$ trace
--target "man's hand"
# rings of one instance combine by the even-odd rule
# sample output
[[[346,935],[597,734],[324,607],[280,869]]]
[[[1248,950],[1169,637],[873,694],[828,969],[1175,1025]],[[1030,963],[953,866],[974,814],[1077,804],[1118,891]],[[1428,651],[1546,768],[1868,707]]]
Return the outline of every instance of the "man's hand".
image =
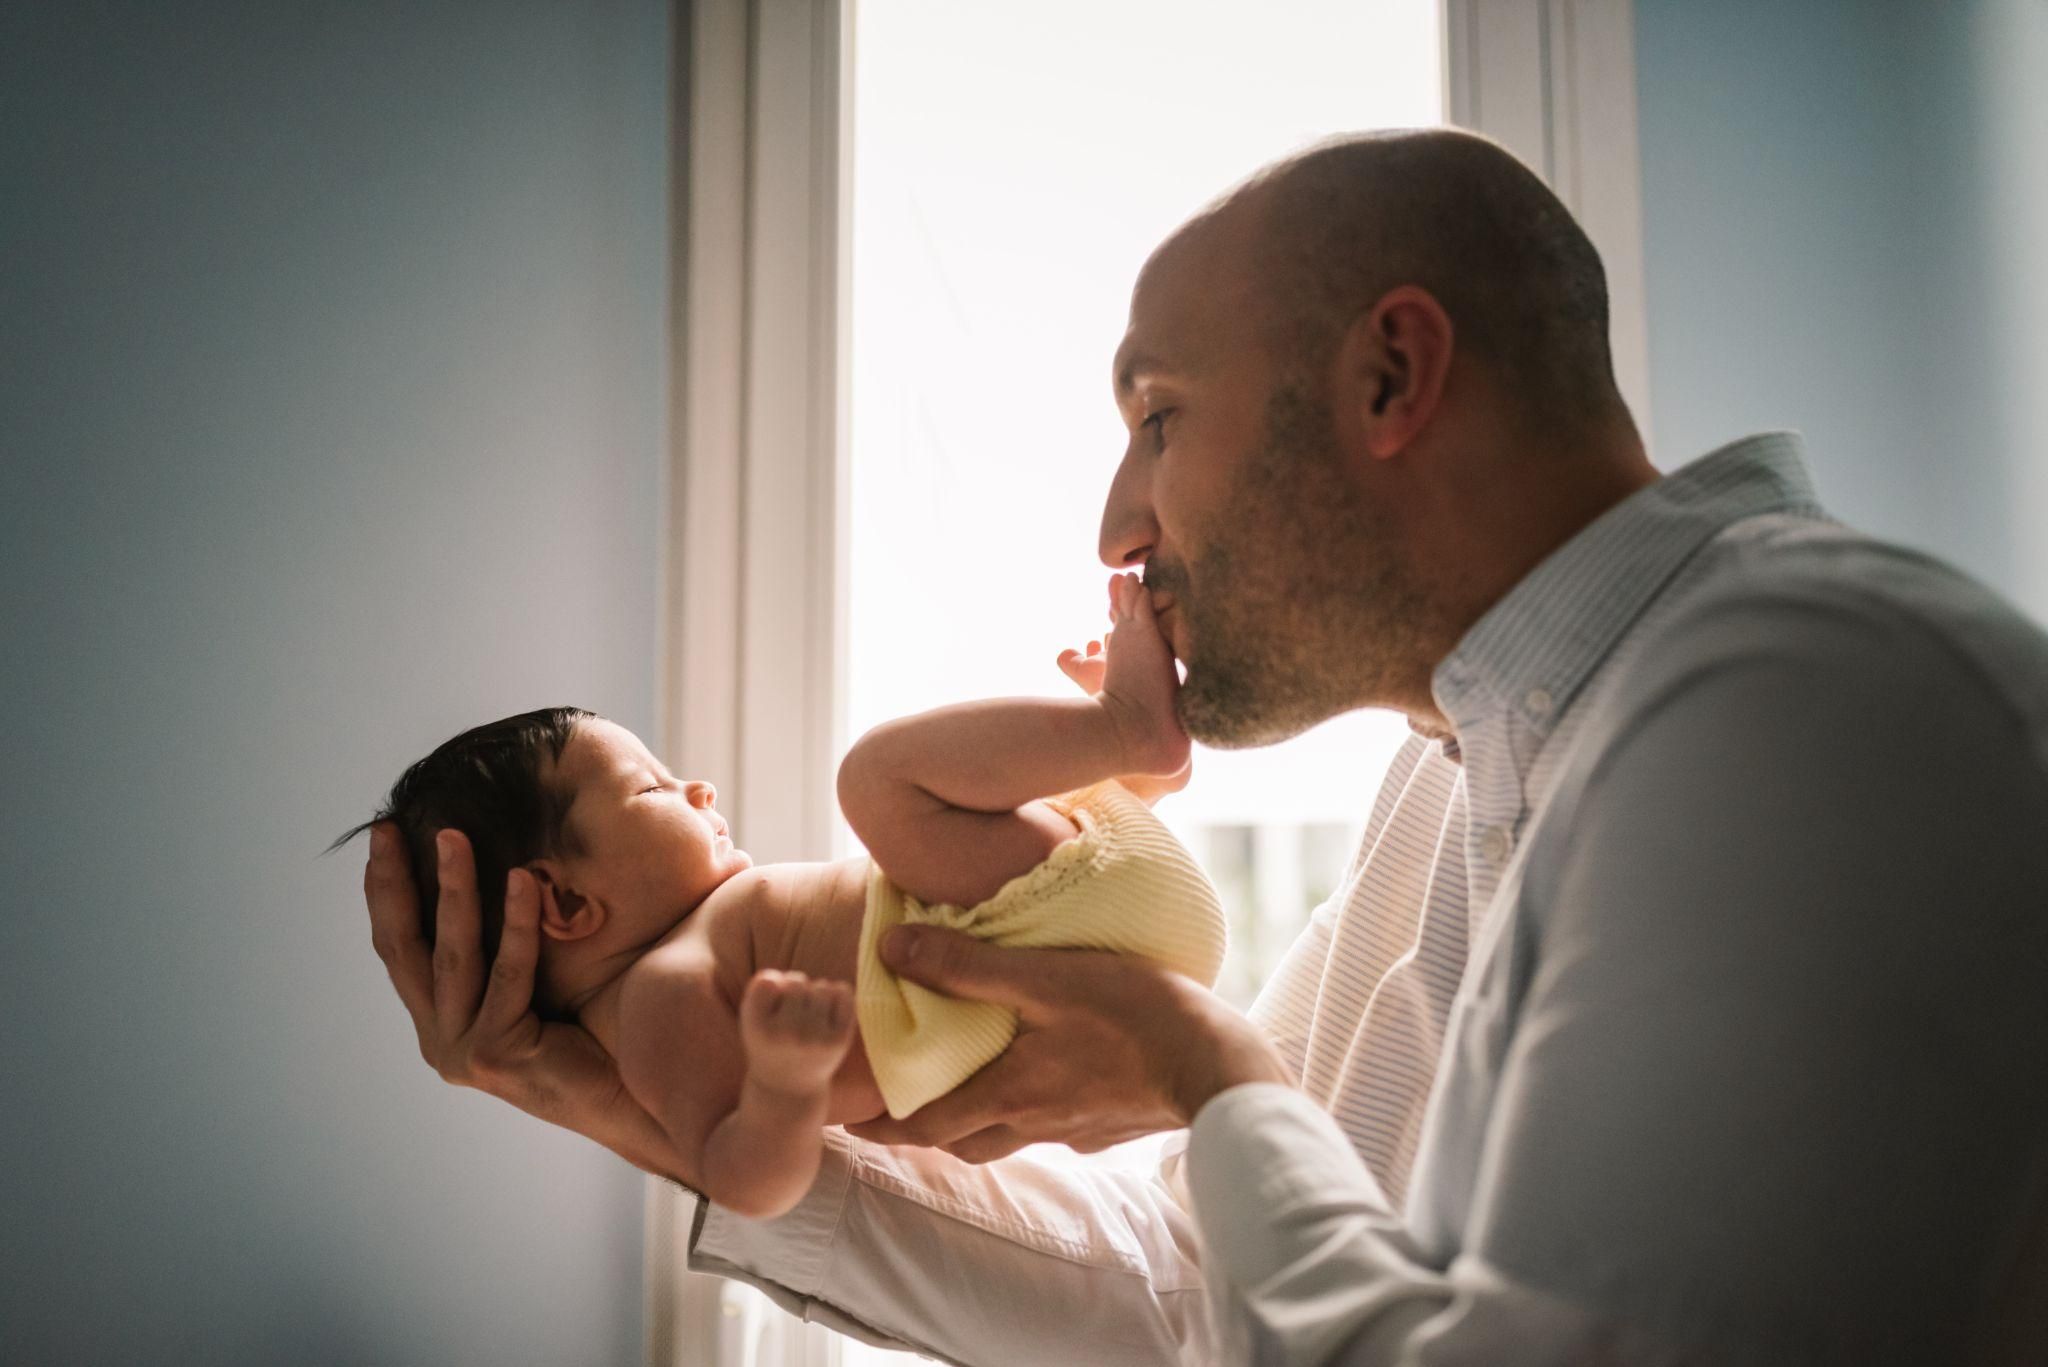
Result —
[[[374,946],[414,1023],[422,1056],[446,1082],[479,1089],[541,1119],[584,1134],[649,1172],[695,1186],[665,1133],[624,1088],[612,1058],[580,1025],[541,1021],[531,1008],[539,945],[537,888],[526,870],[514,870],[508,878],[503,932],[496,960],[486,968],[480,952],[481,921],[472,850],[459,831],[442,831],[437,838],[439,895],[432,953],[419,929],[418,900],[403,842],[387,824],[371,831],[371,855],[363,878]]]
[[[1020,1030],[1006,1051],[953,1091],[900,1121],[884,1117],[847,1128],[851,1134],[877,1142],[937,1146],[969,1162],[990,1162],[1030,1143],[1053,1141],[1090,1153],[1141,1135],[1187,1125],[1209,1098],[1231,1086],[1257,1080],[1293,1085],[1277,1055],[1256,1027],[1196,982],[1143,959],[1097,951],[1004,949],[937,927],[898,927],[883,938],[882,957],[898,974],[948,995],[1007,1004],[1020,1014]]]

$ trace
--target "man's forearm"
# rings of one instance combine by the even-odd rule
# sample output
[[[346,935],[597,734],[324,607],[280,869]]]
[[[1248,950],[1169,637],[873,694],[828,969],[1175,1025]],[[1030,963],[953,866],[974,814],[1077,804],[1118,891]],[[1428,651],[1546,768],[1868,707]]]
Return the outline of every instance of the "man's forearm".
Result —
[[[688,1168],[666,1131],[620,1085],[608,1094],[573,1095],[535,1091],[520,1095],[493,1093],[531,1116],[591,1139],[646,1173],[675,1182],[696,1193],[702,1180]]]
[[[976,1168],[939,1152],[868,1145],[828,1130],[824,1166],[812,1190],[794,1211],[777,1220],[750,1221],[709,1206],[691,1240],[689,1267],[757,1285],[786,1309],[862,1338],[977,1367],[1033,1367],[1111,1361],[1136,1367],[1189,1367],[1216,1362],[1191,1218],[1157,1177],[1128,1171],[1054,1169],[1023,1156]]]

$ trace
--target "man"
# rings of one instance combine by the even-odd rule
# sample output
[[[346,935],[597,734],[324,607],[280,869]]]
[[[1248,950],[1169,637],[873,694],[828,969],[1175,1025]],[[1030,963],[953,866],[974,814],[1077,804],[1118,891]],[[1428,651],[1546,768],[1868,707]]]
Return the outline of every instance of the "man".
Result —
[[[1181,715],[1197,740],[1262,745],[1358,706],[1399,707],[1418,731],[1391,768],[1344,888],[1317,912],[1246,1021],[1172,974],[1103,954],[1006,952],[934,932],[887,947],[900,971],[945,991],[1013,1004],[1024,1024],[1011,1050],[947,1098],[840,1143],[798,1210],[766,1224],[700,1211],[691,1265],[756,1280],[790,1308],[966,1363],[2036,1362],[2048,1323],[2048,641],[1978,586],[1829,522],[1814,502],[1793,436],[1751,438],[1660,480],[1610,377],[1603,273],[1591,245],[1539,180],[1483,139],[1431,131],[1339,140],[1268,169],[1177,232],[1144,268],[1113,371],[1130,439],[1103,514],[1103,560],[1140,566],[1186,674]],[[510,931],[486,991],[460,857],[442,869],[441,946],[428,970],[401,863],[380,852],[367,875],[377,941],[438,1068],[683,1179],[588,1040],[542,1028],[526,1011],[532,957]],[[1049,1172],[1006,1154],[1046,1138],[1087,1149],[1183,1123],[1192,1130],[1165,1178]]]

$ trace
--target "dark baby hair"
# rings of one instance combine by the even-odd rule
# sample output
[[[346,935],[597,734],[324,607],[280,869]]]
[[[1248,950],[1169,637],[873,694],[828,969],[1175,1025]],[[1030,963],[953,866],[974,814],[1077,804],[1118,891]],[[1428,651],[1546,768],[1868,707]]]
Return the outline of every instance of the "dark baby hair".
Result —
[[[405,770],[374,817],[343,834],[329,849],[337,848],[377,822],[393,821],[404,839],[419,900],[421,929],[430,946],[435,940],[438,881],[434,836],[442,829],[458,829],[468,838],[474,852],[483,951],[487,961],[494,957],[503,931],[505,882],[510,871],[541,857],[575,852],[565,819],[574,795],[544,782],[543,766],[559,758],[575,727],[595,715],[577,707],[553,707],[516,715],[471,729],[447,741]]]

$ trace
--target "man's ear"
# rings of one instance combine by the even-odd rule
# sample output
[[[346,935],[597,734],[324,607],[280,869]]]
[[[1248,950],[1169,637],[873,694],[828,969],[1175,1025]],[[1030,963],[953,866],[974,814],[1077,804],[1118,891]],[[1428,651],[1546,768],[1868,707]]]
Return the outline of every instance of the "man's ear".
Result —
[[[1351,324],[1340,348],[1341,390],[1353,408],[1351,420],[1360,424],[1365,448],[1376,459],[1389,459],[1407,448],[1435,415],[1452,361],[1455,337],[1451,319],[1433,295],[1418,286],[1404,285],[1391,290]]]
[[[528,865],[540,892],[540,931],[549,939],[565,942],[586,938],[601,929],[607,918],[607,908],[601,900],[578,891],[569,884],[564,866],[557,860],[543,859]]]

